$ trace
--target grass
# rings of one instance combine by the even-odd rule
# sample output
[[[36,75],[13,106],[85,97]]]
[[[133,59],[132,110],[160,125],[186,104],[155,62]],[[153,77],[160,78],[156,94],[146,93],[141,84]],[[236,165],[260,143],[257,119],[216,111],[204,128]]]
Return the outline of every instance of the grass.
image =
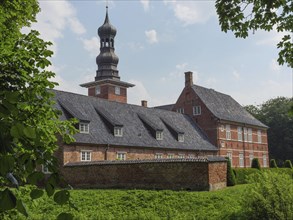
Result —
[[[45,195],[41,198],[31,201],[28,194],[28,189],[24,187],[20,190],[29,214],[29,219],[56,219],[59,213],[69,211],[74,214],[76,219],[125,219],[129,220],[134,219],[148,219],[152,220],[161,219],[227,219],[235,218],[241,210],[240,200],[244,197],[245,189],[250,185],[237,185],[237,186],[226,188],[222,190],[211,192],[199,192],[177,191],[164,190],[160,191],[148,190],[71,190],[71,201],[78,207],[78,211],[70,209],[68,205],[60,206],[54,203],[53,199],[49,198]],[[9,219],[26,219],[24,216],[16,212],[11,212]]]

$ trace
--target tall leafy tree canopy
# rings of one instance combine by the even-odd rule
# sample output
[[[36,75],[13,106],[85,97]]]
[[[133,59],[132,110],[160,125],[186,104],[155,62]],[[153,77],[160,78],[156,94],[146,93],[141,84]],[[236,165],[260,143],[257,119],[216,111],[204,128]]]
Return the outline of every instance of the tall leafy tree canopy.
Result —
[[[29,183],[35,185],[45,177],[42,172],[35,171],[37,167],[46,166],[52,174],[45,183],[45,188],[49,196],[53,195],[59,178],[57,172],[57,162],[53,154],[57,147],[58,140],[68,142],[73,140],[72,135],[75,131],[72,121],[59,121],[59,112],[54,108],[53,95],[50,91],[57,84],[49,80],[54,77],[55,73],[45,70],[51,64],[48,58],[52,55],[52,51],[47,49],[51,42],[46,42],[39,38],[39,33],[33,30],[26,34],[21,33],[21,29],[36,21],[36,15],[40,9],[37,0],[1,0],[0,5],[0,107],[0,187],[0,217],[9,210],[15,208],[26,216],[27,214],[25,207],[20,198],[18,198],[14,192],[8,188],[2,186],[13,185],[17,186],[21,183]],[[42,191],[38,189],[34,189],[31,194],[32,199],[36,199],[42,195]],[[62,191],[58,194],[63,200],[68,197],[68,193]]]
[[[290,108],[293,104],[293,98],[278,97],[267,101],[260,105],[256,106],[250,105],[245,107],[252,115],[261,121],[269,127],[268,132],[268,139],[270,158],[272,159],[276,159],[278,163],[283,162],[286,160],[290,160],[293,161],[293,117],[289,113]]]
[[[293,68],[293,41],[292,37],[293,29],[293,0],[220,0],[216,0],[216,7],[219,18],[219,22],[223,31],[226,32],[230,30],[234,33],[236,37],[246,38],[249,34],[250,30],[254,32],[258,30],[272,31],[274,29],[278,32],[284,33],[282,40],[276,45],[279,49],[279,55],[278,62],[281,66],[286,63],[289,67]]]

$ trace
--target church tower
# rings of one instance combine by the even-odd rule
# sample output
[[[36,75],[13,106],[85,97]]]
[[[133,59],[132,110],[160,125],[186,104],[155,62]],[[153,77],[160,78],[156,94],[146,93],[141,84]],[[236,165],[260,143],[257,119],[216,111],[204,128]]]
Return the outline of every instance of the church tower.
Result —
[[[118,56],[115,53],[115,38],[117,31],[115,27],[110,23],[108,13],[108,5],[106,8],[106,15],[104,23],[98,30],[98,34],[100,39],[100,54],[96,58],[96,63],[98,68],[96,74],[95,81],[90,82],[79,85],[82,87],[88,88],[88,95],[97,97],[109,100],[118,102],[127,103],[127,88],[135,86],[134,85],[120,80],[119,72],[117,67],[119,60]]]

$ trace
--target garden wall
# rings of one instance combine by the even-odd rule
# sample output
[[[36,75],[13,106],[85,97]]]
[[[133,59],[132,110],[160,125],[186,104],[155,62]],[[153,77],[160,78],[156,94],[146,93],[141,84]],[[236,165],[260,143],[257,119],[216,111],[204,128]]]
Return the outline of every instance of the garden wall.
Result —
[[[61,170],[61,172],[65,179],[71,186],[79,188],[115,188],[138,189],[164,189],[179,190],[183,189],[194,190],[214,190],[226,187],[226,176],[227,168],[226,159],[219,157],[211,157],[207,158],[179,159],[136,160],[116,161],[102,161],[82,162],[66,164]]]

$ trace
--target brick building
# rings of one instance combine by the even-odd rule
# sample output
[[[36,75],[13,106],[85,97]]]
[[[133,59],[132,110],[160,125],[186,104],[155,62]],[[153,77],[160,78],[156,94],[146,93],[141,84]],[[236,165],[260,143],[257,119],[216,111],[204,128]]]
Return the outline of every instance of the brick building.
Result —
[[[224,157],[228,156],[230,158],[233,167],[251,167],[251,162],[253,158],[258,158],[262,167],[268,167],[268,159],[267,126],[256,119],[250,114],[238,103],[230,96],[216,91],[193,84],[193,79],[192,72],[185,72],[185,86],[178,99],[174,105],[158,106],[158,108],[175,111],[189,115],[207,135],[211,143],[217,147],[219,151],[218,155]]]

